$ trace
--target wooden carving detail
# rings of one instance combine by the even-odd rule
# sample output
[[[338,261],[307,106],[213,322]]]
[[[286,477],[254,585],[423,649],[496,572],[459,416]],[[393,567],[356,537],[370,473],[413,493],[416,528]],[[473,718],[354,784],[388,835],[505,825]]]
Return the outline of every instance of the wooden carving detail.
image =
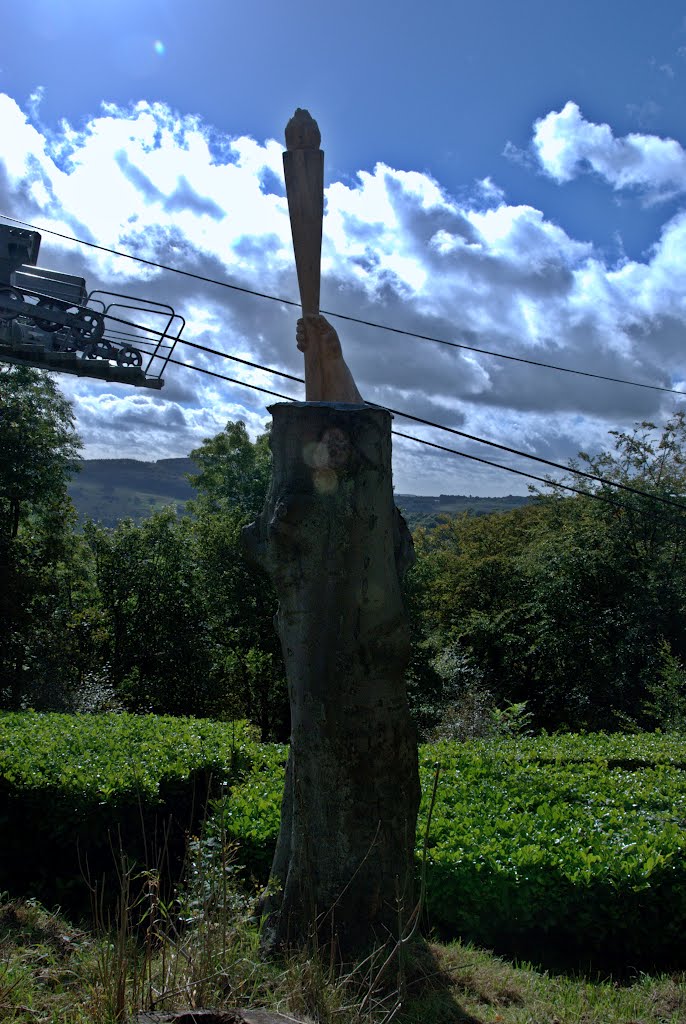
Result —
[[[288,151],[305,149],[320,150],[321,136],[317,123],[305,109],[297,108],[293,116],[289,121],[285,130],[286,145]]]
[[[312,314],[298,320],[296,335],[297,347],[307,355],[311,347],[315,347],[318,353],[319,372],[308,390],[307,401],[314,401],[359,404],[364,404],[351,372],[343,357],[341,345],[337,332],[323,316]]]
[[[306,400],[314,402],[364,403],[343,357],[337,332],[319,315],[323,210],[323,172],[324,152],[320,149],[321,135],[316,122],[306,110],[298,108],[286,127],[286,151],[283,155],[284,171],[295,258],[303,315],[298,324],[297,343],[305,358]]]

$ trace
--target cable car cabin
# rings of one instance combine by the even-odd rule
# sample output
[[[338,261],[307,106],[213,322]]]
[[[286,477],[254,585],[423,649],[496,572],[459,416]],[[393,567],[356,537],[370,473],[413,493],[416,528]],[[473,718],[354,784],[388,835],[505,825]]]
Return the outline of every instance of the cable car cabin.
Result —
[[[164,383],[162,376],[186,323],[169,305],[97,289],[88,294],[85,279],[36,266],[42,236],[36,232],[0,224],[0,361],[24,365],[160,390]]]

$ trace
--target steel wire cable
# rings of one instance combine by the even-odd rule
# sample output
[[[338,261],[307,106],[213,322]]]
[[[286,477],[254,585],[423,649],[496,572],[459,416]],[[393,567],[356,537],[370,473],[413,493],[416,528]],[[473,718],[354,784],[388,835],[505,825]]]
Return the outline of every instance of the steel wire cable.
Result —
[[[505,470],[511,473],[544,483],[546,486],[568,490],[585,497],[590,497],[617,508],[628,511],[629,507],[607,496],[577,488],[570,484],[566,484],[497,463],[490,460],[414,436],[395,430],[391,430],[394,435],[405,439],[414,441],[436,449],[457,455],[486,465]]]
[[[570,467],[542,457],[441,424],[389,406],[371,402],[367,402],[372,407],[383,408],[394,415],[498,449],[510,454],[525,458],[561,471],[636,495],[686,512],[686,504],[661,495],[651,494],[629,485],[576,468]],[[194,348],[209,354],[218,356],[300,384],[305,384],[303,378],[239,357],[181,338],[176,339],[164,332],[151,327],[147,327],[108,314],[110,319],[127,326],[160,336],[160,341],[166,338]],[[163,356],[157,357],[168,362],[183,366],[189,365]],[[246,383],[233,378],[225,377],[228,381],[240,384]],[[268,390],[258,388],[266,393],[284,397]],[[213,374],[219,378],[223,375]]]
[[[615,377],[527,358],[420,333],[328,310],[321,310],[322,314],[399,335],[509,361],[618,384],[684,396],[685,392],[678,389]],[[60,238],[123,258],[203,282],[286,305],[300,308],[300,302],[210,277],[104,246],[51,229],[35,225],[29,222],[0,212],[0,217],[40,232],[48,233]]]
[[[371,402],[366,402],[370,406],[385,409],[394,415],[498,449],[510,454],[525,458],[575,476],[580,477],[639,496],[639,497],[677,508],[686,513],[686,504],[661,495],[651,494],[629,485],[576,468],[570,467],[542,457],[441,424],[389,406]],[[180,338],[178,342],[208,353],[302,384],[306,383],[303,379],[285,372],[193,342]],[[119,322],[166,337],[170,336],[151,328],[143,328],[131,322],[112,317]],[[175,359],[167,361],[176,363]],[[233,382],[234,378],[226,378]],[[183,362],[178,365],[188,365]]]
[[[612,480],[590,472],[570,467],[542,457],[441,424],[389,406],[371,402],[366,402],[371,406],[387,409],[391,414],[482,444],[499,449],[507,453],[526,458],[552,468],[608,486],[677,508],[686,513],[686,504],[660,495],[653,495],[627,484]],[[301,384],[306,382],[301,378],[243,358],[234,356],[200,344],[179,339],[181,344],[186,344],[210,354],[216,355]]]
[[[686,512],[686,504],[660,495],[650,494],[637,488],[547,459],[453,428],[386,406],[378,406],[375,402],[366,404],[386,409],[394,415],[483,444],[532,461],[624,491],[658,503],[671,506]],[[155,267],[256,296],[298,307],[299,303],[207,277],[162,264],[60,233],[51,229],[39,228],[27,222],[0,213],[5,218],[38,230],[43,230],[56,236]],[[488,354],[572,373],[577,373],[606,380],[683,395],[683,392],[651,385],[593,374],[587,371],[579,371],[547,364],[538,364],[533,361],[491,352],[452,342],[448,342],[352,317],[327,311],[322,311],[329,315],[416,338],[433,341]],[[260,364],[182,339],[175,339],[166,333],[150,328],[107,314],[108,318],[146,332],[159,335],[160,339],[168,338],[190,346],[299,383],[305,383],[302,379]],[[251,385],[233,378],[225,377],[224,379],[243,386],[251,386],[260,391],[280,397],[277,393]],[[172,359],[167,361],[183,366],[187,365]],[[491,463],[499,468],[510,469],[499,464]],[[525,474],[534,479],[546,479],[536,477],[532,474]],[[470,458],[466,453],[459,452],[465,457]],[[224,376],[219,374],[211,374],[217,377]],[[565,486],[560,483],[552,486]]]
[[[542,483],[549,487],[570,491],[578,495],[596,500],[624,511],[634,511],[631,507],[608,496],[594,491],[583,490],[572,485],[530,473],[468,453],[392,429],[391,433],[396,436],[476,462]],[[198,372],[291,402],[298,401],[293,397],[201,367],[172,359],[168,361],[175,365]],[[653,499],[652,495],[637,491],[644,498]],[[375,408],[385,409],[390,412],[387,407],[366,403]],[[680,507],[686,510],[686,506]]]

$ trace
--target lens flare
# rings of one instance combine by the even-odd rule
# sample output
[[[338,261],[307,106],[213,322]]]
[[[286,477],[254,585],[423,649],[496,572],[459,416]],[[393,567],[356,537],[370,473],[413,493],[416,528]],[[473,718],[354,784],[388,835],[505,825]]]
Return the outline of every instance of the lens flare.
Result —
[[[160,40],[156,40],[153,45],[153,49],[158,56],[163,56],[165,53],[165,47],[164,43]]]

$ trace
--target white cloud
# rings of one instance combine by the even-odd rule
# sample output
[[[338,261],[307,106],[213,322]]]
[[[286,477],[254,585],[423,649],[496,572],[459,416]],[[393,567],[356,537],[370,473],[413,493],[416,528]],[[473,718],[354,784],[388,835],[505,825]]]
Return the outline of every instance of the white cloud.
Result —
[[[427,175],[379,165],[348,183],[333,181],[326,190],[321,304],[325,309],[507,354],[665,386],[686,380],[686,212],[666,223],[647,259],[610,267],[591,245],[573,238],[533,205],[510,205],[500,186],[487,176],[460,201]],[[65,122],[52,134],[38,129],[12,99],[0,94],[0,209],[26,220],[212,278],[288,298],[297,297],[287,206],[281,181],[281,146],[273,140],[222,137],[197,117],[183,117],[163,105],[142,102],[125,111],[110,105],[78,130]],[[335,321],[361,391],[368,399],[561,461],[605,442],[608,429],[666,415],[671,407],[661,393],[619,386],[440,346],[343,321]],[[152,458],[184,454],[233,418],[242,417],[253,432],[263,429],[269,397],[180,367],[169,367],[164,391],[144,394],[118,386],[64,377],[60,383],[74,403],[87,454]],[[86,277],[89,284],[172,304],[188,320],[184,338],[302,377],[302,358],[294,346],[295,308],[166,273],[44,235],[41,263]],[[545,171],[562,183],[590,166],[616,188],[639,187],[647,193],[684,187],[686,155],[676,142],[643,135],[616,139],[609,126],[588,123],[570,102],[535,123],[534,146]],[[507,493],[526,489],[523,481],[424,450],[421,458],[404,442],[395,447],[397,491]],[[181,361],[300,398],[301,385],[179,345],[176,354]],[[536,466],[426,428],[424,435],[441,443],[536,472]],[[398,429],[420,432],[421,428],[398,419]]]
[[[488,176],[476,182],[477,190],[477,194],[480,194],[489,203],[505,201],[505,192],[494,182],[490,176]]]
[[[686,191],[686,152],[677,141],[652,135],[633,133],[617,139],[609,125],[590,122],[584,118],[577,104],[568,101],[560,112],[552,111],[535,123],[533,145],[539,161],[545,172],[560,183],[569,182],[585,170],[590,169],[605,179],[615,190],[637,188],[656,198]]]

